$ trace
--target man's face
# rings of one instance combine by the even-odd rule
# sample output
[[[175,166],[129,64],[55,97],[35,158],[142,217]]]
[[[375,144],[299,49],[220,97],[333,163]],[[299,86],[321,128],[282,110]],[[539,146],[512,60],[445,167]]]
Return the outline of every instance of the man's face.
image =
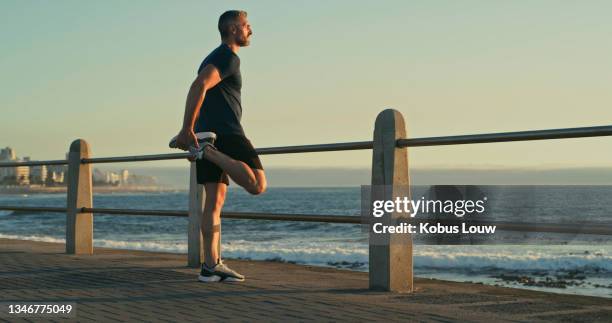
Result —
[[[252,34],[251,27],[246,17],[239,17],[239,18],[235,25],[236,29],[234,35],[235,41],[239,46],[244,47],[250,45],[250,38]]]

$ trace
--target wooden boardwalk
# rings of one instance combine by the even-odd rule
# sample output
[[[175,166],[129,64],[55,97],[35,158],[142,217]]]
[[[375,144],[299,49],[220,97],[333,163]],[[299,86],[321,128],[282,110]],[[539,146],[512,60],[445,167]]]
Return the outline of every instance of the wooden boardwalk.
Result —
[[[259,321],[422,321],[443,322],[460,321],[489,322],[498,321],[518,322],[533,321],[612,322],[612,299],[554,294],[464,283],[455,283],[435,280],[415,279],[417,290],[414,294],[396,294],[368,291],[366,273],[271,262],[228,260],[229,265],[248,277],[244,283],[197,283],[197,269],[186,268],[186,255],[95,248],[94,256],[78,256],[66,255],[62,244],[0,239],[0,303],[71,303],[76,304],[76,316],[71,318],[32,317],[22,318],[7,315],[4,308],[0,320],[9,322],[22,321],[38,322],[46,320],[62,321],[163,321],[170,322]]]

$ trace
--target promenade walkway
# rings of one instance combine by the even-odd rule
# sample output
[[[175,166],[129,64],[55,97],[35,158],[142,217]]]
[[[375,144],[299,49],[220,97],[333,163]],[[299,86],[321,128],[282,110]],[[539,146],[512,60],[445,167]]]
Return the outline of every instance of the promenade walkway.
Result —
[[[416,278],[417,291],[412,294],[397,294],[369,291],[367,274],[340,270],[271,262],[228,260],[227,264],[248,276],[244,283],[197,283],[197,270],[185,267],[186,255],[96,248],[94,256],[80,256],[66,255],[62,244],[0,239],[0,303],[34,302],[38,303],[53,302],[76,303],[76,318],[17,318],[0,315],[0,321],[13,322],[27,320],[34,323],[44,320],[67,321],[161,321],[198,322],[231,321],[422,321],[445,322],[457,321],[494,322],[553,321],[582,322],[612,322],[612,299],[555,294],[464,283],[457,283]]]

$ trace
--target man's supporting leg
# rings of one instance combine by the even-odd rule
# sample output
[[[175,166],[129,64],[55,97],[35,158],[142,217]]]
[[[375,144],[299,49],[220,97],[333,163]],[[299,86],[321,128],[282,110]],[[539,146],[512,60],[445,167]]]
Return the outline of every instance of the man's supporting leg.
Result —
[[[220,215],[225,200],[227,189],[227,185],[223,183],[204,183],[206,195],[202,221],[201,222],[201,230],[203,235],[203,239],[205,259],[204,260],[207,266],[211,267],[215,265],[220,257],[218,245],[219,243],[221,222]]]
[[[204,154],[204,158],[214,163],[226,172],[231,179],[239,185],[246,189],[249,193],[257,195],[262,193],[266,190],[267,184],[264,171],[259,169],[252,169],[245,163],[241,161],[233,159],[219,151],[206,146]]]

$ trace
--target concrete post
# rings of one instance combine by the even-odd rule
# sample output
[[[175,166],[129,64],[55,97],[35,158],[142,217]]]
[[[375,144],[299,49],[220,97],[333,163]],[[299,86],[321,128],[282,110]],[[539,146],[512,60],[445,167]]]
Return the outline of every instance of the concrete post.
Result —
[[[66,253],[71,254],[93,254],[93,217],[92,213],[81,213],[80,209],[84,207],[92,208],[92,181],[91,164],[82,164],[81,159],[90,157],[89,145],[85,140],[77,139],[70,146],[68,157],[67,198],[66,240]]]
[[[201,222],[205,196],[204,187],[197,183],[196,170],[196,163],[191,161],[190,170],[189,203],[188,232],[188,266],[194,268],[198,268],[204,259],[203,246],[203,240],[201,230]]]
[[[400,112],[392,109],[386,109],[378,115],[375,123],[372,168],[372,193],[377,189],[373,187],[385,185],[392,188],[383,192],[385,200],[393,200],[399,196],[406,196],[406,190],[409,186],[407,148],[396,148],[396,139],[406,138],[406,131],[403,117]],[[381,290],[399,292],[412,292],[413,286],[412,240],[408,234],[390,234],[388,238],[388,243],[375,245],[371,243],[369,247],[369,287],[373,290]],[[396,213],[391,215],[392,218],[397,218],[401,215]]]

